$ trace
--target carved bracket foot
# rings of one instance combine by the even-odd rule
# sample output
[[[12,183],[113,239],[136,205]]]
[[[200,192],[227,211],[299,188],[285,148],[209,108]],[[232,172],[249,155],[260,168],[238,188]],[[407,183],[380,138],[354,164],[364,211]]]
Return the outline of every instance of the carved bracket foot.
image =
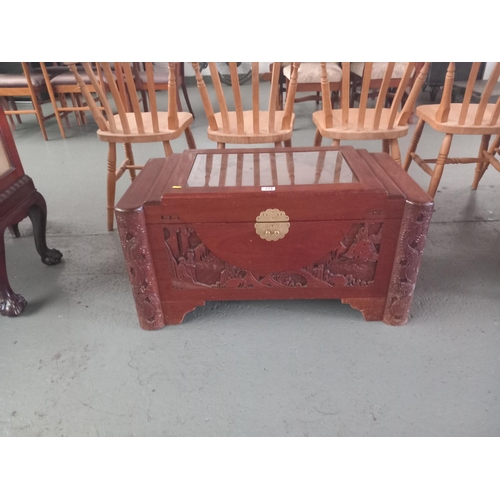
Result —
[[[165,324],[170,325],[181,324],[183,321],[186,314],[193,311],[196,307],[205,305],[205,301],[180,301],[178,302],[167,302],[162,303],[163,307]]]
[[[349,304],[353,308],[358,310],[362,313],[365,320],[368,321],[380,321],[383,319],[386,300],[385,298],[345,298],[340,300],[344,304]]]

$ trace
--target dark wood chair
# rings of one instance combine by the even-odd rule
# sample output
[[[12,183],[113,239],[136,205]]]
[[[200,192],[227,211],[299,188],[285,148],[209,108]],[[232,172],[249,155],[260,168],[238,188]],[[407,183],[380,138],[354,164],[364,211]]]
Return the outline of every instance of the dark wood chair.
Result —
[[[17,316],[22,313],[27,304],[26,300],[20,295],[14,292],[10,286],[7,274],[4,235],[6,227],[10,228],[12,233],[16,237],[20,236],[18,225],[26,216],[30,218],[32,223],[36,249],[40,256],[43,263],[47,265],[53,265],[60,262],[62,255],[58,250],[48,248],[46,242],[46,228],[47,210],[46,203],[43,197],[35,188],[32,179],[25,174],[12,134],[3,109],[0,107],[0,316]]]

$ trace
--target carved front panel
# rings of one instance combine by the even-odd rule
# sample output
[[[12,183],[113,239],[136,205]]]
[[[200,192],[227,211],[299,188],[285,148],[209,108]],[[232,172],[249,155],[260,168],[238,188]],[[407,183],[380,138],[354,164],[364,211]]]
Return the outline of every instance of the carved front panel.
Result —
[[[366,287],[373,284],[379,256],[383,223],[354,223],[337,247],[322,258],[300,269],[263,275],[237,267],[221,259],[208,249],[194,229],[187,227],[164,227],[164,235],[172,276],[172,287],[179,289],[189,289],[202,287],[219,288],[294,287]]]

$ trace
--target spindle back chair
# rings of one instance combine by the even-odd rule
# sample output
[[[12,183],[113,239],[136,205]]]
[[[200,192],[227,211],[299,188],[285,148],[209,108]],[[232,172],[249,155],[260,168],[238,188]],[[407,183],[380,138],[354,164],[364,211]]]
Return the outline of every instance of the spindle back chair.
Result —
[[[168,111],[160,111],[156,96],[152,63],[148,62],[146,66],[148,97],[150,108],[149,112],[142,112],[134,79],[131,63],[97,63],[107,83],[113,102],[109,100],[102,82],[89,63],[82,63],[85,71],[96,92],[102,108],[97,105],[80,75],[74,62],[68,63],[86,99],[99,129],[97,133],[98,139],[109,143],[108,156],[108,169],[107,188],[108,230],[113,230],[116,181],[129,169],[131,179],[135,179],[135,171],[143,167],[135,164],[131,144],[159,142],[163,143],[165,155],[170,156],[173,152],[170,142],[179,137],[184,131],[189,149],[196,149],[194,138],[189,127],[193,120],[191,113],[177,111],[177,94],[174,63],[169,63]],[[117,170],[116,166],[116,143],[124,144],[126,158]]]
[[[278,147],[283,145],[290,147],[295,117],[293,111],[299,63],[293,63],[290,86],[284,110],[278,110],[280,63],[274,63],[272,69],[270,92],[267,110],[261,110],[260,106],[262,99],[259,82],[259,63],[252,62],[251,101],[251,109],[244,110],[242,92],[237,73],[237,63],[229,63],[232,87],[225,87],[228,94],[231,88],[234,105],[234,111],[229,110],[228,100],[222,86],[215,61],[208,64],[220,112],[214,112],[207,88],[199,67],[199,63],[192,63],[195,72],[197,84],[208,121],[208,138],[217,143],[217,148],[222,149],[227,144],[262,144],[271,143]]]
[[[480,180],[490,164],[500,171],[500,164],[495,157],[499,147],[500,121],[500,97],[493,103],[489,103],[494,88],[500,76],[500,63],[496,63],[485,86],[479,103],[472,102],[474,88],[481,65],[478,61],[472,64],[462,102],[458,103],[452,102],[453,87],[455,75],[455,62],[449,62],[440,104],[421,105],[416,108],[416,114],[419,119],[406,156],[403,167],[407,172],[413,159],[431,178],[428,189],[428,193],[431,197],[435,196],[446,164],[464,164],[475,163],[476,166],[472,189],[476,190]],[[426,123],[435,130],[445,134],[437,159],[423,159],[415,152],[424,127]],[[452,141],[454,134],[482,136],[477,157],[467,157],[453,158],[449,157]],[[489,143],[492,135],[497,136],[488,150]],[[435,163],[434,169],[430,168],[429,163]]]
[[[326,69],[326,63],[321,63],[322,73],[322,110],[313,113],[313,121],[317,128],[314,144],[320,146],[323,137],[331,139],[334,146],[338,146],[342,140],[381,140],[383,151],[391,154],[392,158],[401,165],[401,159],[398,139],[408,134],[408,121],[415,106],[416,100],[428,72],[429,63],[423,64],[417,77],[412,80],[412,75],[418,63],[411,62],[407,63],[399,85],[395,90],[390,108],[385,107],[395,63],[388,63],[375,103],[368,99],[371,85],[371,74],[373,63],[369,62],[365,63],[359,106],[355,108],[350,106],[350,63],[345,61],[342,65],[342,82],[340,102],[340,109],[332,109]],[[413,81],[413,85],[401,110],[400,106],[404,95]]]

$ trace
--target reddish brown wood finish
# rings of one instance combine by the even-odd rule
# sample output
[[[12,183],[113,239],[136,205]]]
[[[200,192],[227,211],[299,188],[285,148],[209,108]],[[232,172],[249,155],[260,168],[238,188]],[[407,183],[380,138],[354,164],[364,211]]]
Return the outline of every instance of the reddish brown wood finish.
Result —
[[[164,159],[151,159],[118,204],[116,211],[120,234],[141,326],[146,329],[157,329],[166,324],[180,323],[188,312],[207,301],[232,300],[336,298],[361,311],[366,320],[383,320],[386,324],[399,325],[406,323],[433,207],[432,199],[385,153],[375,154],[342,146],[340,150],[354,180],[339,182],[340,174],[336,169],[332,181],[320,184],[318,166],[329,152],[336,152],[338,148],[251,149],[190,151]],[[289,217],[289,231],[276,241],[267,241],[256,233],[256,217],[267,209],[279,209]],[[264,160],[268,161],[268,178],[275,180],[274,190],[263,189],[259,177]],[[191,172],[198,158],[205,161],[206,181],[193,179]],[[308,153],[311,161],[294,170],[294,163],[302,153]],[[287,156],[288,179],[283,183],[284,163],[279,154]],[[311,183],[299,184],[298,179],[310,170]],[[218,161],[221,173],[216,175],[212,170]],[[230,176],[234,185],[228,185]],[[214,178],[223,181],[214,184]]]
[[[48,248],[46,242],[46,222],[47,212],[46,203],[43,197],[35,188],[32,179],[25,174],[8,124],[3,111],[0,107],[0,145],[5,145],[6,158],[11,167],[0,176],[0,315],[7,316],[17,316],[22,313],[28,302],[20,295],[15,293],[10,286],[7,274],[5,255],[4,232],[7,227],[12,228],[12,232],[15,236],[19,236],[18,223],[29,216],[32,222],[36,249],[45,265],[53,265],[60,262],[62,255],[58,250]]]

